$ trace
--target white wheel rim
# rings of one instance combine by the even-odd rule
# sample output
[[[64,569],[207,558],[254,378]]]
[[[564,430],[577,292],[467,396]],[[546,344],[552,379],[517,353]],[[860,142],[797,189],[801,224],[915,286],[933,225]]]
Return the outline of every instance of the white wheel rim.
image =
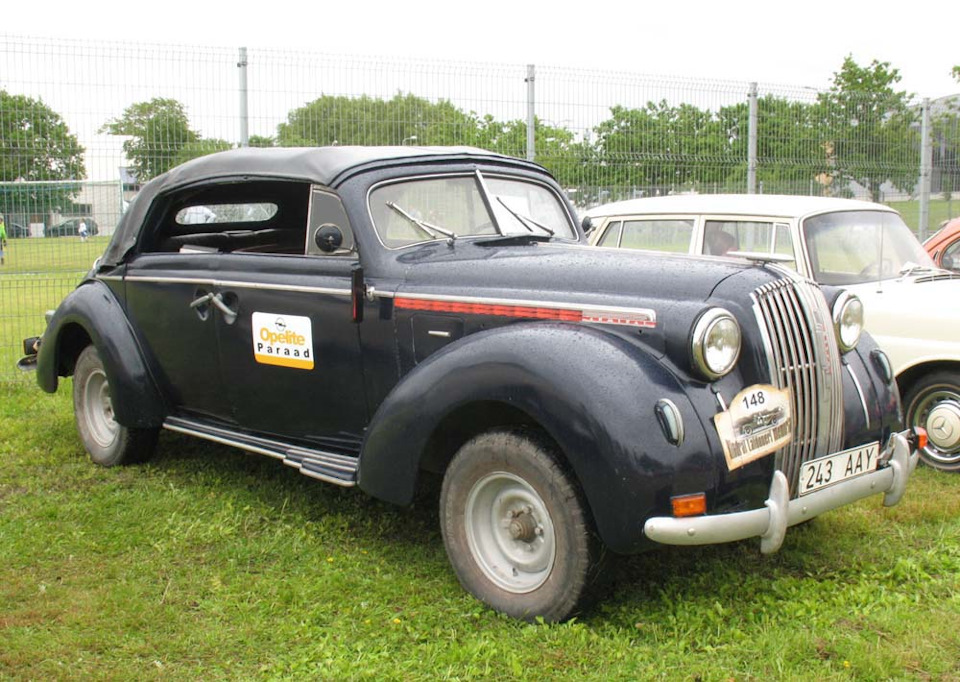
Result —
[[[98,445],[105,448],[112,444],[116,437],[119,426],[115,419],[108,383],[105,373],[101,370],[95,370],[88,377],[82,391],[85,420],[91,435]]]
[[[543,500],[531,485],[518,476],[505,472],[494,472],[482,478],[474,484],[467,498],[464,518],[468,545],[477,564],[486,577],[506,591],[519,594],[530,592],[540,587],[550,576],[556,556],[556,537],[552,519]]]
[[[960,398],[955,389],[945,386],[937,386],[920,396],[914,404],[912,412],[912,425],[925,427],[928,435],[928,444],[924,451],[925,458],[929,461],[944,465],[952,466],[960,463]]]

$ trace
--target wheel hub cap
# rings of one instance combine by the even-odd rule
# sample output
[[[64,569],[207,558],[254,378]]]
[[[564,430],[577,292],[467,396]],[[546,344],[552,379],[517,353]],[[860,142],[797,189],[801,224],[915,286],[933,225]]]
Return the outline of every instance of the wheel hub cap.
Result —
[[[932,409],[927,418],[925,426],[929,441],[940,450],[952,450],[960,444],[960,405],[954,402],[941,402]]]

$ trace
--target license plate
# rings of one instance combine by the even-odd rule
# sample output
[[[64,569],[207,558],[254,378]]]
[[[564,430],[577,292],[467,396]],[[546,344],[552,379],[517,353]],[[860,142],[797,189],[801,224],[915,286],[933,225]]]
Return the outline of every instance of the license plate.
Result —
[[[807,462],[801,468],[799,495],[804,495],[840,482],[851,479],[877,469],[879,461],[879,441],[869,444],[860,446],[838,453]]]

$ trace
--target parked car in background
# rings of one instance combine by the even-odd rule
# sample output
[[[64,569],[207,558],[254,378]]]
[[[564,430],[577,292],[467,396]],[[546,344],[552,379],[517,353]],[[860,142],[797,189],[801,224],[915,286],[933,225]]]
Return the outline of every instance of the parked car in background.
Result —
[[[823,285],[840,286],[857,295],[864,305],[865,327],[889,354],[900,386],[907,425],[926,427],[930,441],[920,455],[925,463],[943,470],[960,472],[960,276],[937,267],[895,210],[877,203],[831,198],[760,195],[674,195],[613,203],[590,210],[584,219],[592,230],[591,243],[599,246],[718,256],[747,253],[779,264]]]
[[[882,493],[887,506],[899,501],[916,460],[914,433],[902,431],[896,387],[887,357],[861,328],[856,297],[760,263],[589,249],[560,186],[541,166],[477,149],[404,147],[248,148],[204,156],[161,175],[142,187],[96,266],[52,314],[41,340],[27,339],[21,367],[35,366],[40,387],[51,392],[70,374],[78,433],[92,460],[106,467],[149,457],[161,428],[270,456],[315,479],[358,488],[384,501],[408,505],[426,478],[441,476],[439,520],[450,561],[463,587],[496,609],[519,618],[560,620],[572,614],[596,576],[604,552],[635,553],[658,543],[688,545],[757,538],[764,553],[778,550],[789,527],[863,497]],[[200,207],[212,208],[216,222],[195,222]],[[779,314],[783,305],[798,313],[795,320]]]
[[[88,217],[86,218],[71,218],[52,226],[45,228],[43,236],[52,237],[79,236],[79,231],[80,223],[85,222],[89,236],[96,236],[99,232],[98,225],[94,219]]]
[[[925,241],[923,245],[937,266],[960,273],[960,218],[956,218],[947,222],[940,230]]]

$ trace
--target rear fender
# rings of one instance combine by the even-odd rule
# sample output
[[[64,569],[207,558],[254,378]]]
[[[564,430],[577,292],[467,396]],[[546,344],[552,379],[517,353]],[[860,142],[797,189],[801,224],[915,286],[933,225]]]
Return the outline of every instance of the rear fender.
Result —
[[[160,427],[166,413],[164,403],[139,344],[122,308],[111,290],[101,282],[90,280],[81,285],[67,296],[56,310],[43,335],[37,359],[37,382],[43,390],[52,393],[58,389],[58,376],[71,376],[78,355],[89,342],[94,344],[103,362],[110,386],[115,417],[121,425],[136,428]]]
[[[412,500],[427,445],[446,416],[475,404],[498,403],[525,414],[556,442],[581,486],[603,541],[616,552],[634,552],[642,541],[642,521],[656,509],[668,505],[672,488],[678,481],[694,490],[711,490],[716,484],[716,465],[696,410],[673,374],[633,340],[593,328],[559,323],[521,323],[471,335],[435,353],[406,376],[381,405],[370,424],[361,454],[359,484],[367,493],[394,503],[407,504]],[[680,447],[668,443],[653,409],[659,398],[670,398],[681,412],[687,432]]]

